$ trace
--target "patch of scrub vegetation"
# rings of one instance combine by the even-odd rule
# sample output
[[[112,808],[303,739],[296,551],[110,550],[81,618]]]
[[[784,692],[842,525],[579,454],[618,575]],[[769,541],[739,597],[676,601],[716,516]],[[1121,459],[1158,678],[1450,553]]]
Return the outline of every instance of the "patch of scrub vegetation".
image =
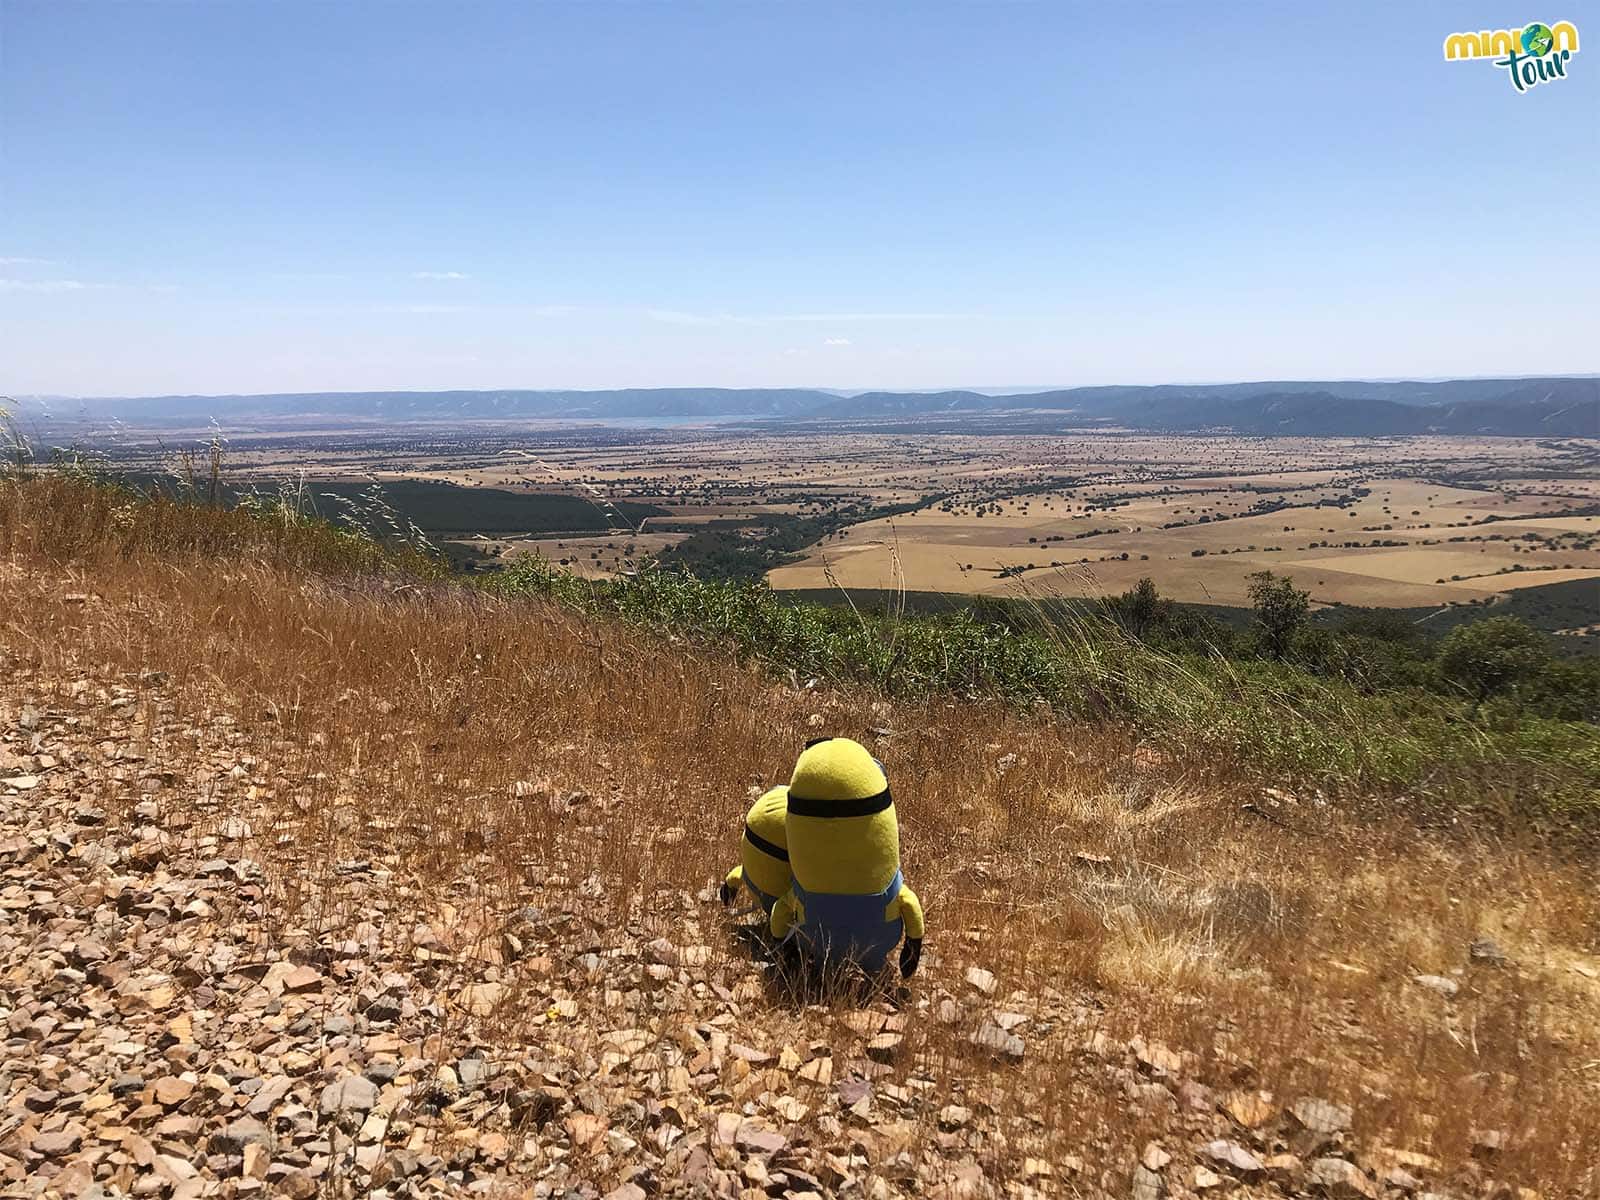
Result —
[[[791,675],[865,684],[892,695],[989,699],[1051,711],[1063,719],[1128,723],[1187,754],[1222,756],[1266,778],[1288,781],[1335,798],[1390,797],[1421,811],[1469,806],[1511,820],[1588,824],[1600,815],[1600,731],[1594,726],[1596,682],[1588,672],[1556,677],[1556,662],[1523,654],[1512,669],[1481,681],[1440,669],[1437,689],[1397,675],[1383,685],[1323,666],[1307,654],[1322,631],[1308,629],[1291,580],[1261,580],[1255,627],[1225,648],[1184,644],[1193,631],[1168,641],[1161,631],[1184,628],[1154,590],[1117,599],[1109,615],[1055,610],[1040,601],[1029,623],[1018,608],[1008,621],[985,620],[969,607],[941,613],[868,613],[855,608],[794,603],[761,586],[655,570],[622,580],[583,581],[537,560],[522,560],[494,580],[500,594],[547,596],[575,609],[718,645]]]
[[[937,496],[899,505],[841,504],[813,514],[765,514],[758,518],[718,521],[695,527],[689,537],[659,555],[660,566],[680,569],[702,579],[758,583],[772,568],[797,559],[799,552],[852,525],[911,512],[938,500]],[[653,527],[663,531],[674,527],[658,521]]]
[[[959,613],[1025,636],[1042,631],[1055,638],[1109,623],[1158,653],[1190,658],[1282,662],[1316,677],[1337,678],[1365,695],[1421,690],[1455,702],[1473,698],[1524,715],[1594,722],[1600,719],[1600,661],[1573,653],[1574,638],[1548,635],[1560,626],[1536,625],[1503,606],[1447,608],[1450,622],[1428,620],[1440,611],[1331,607],[1311,610],[1292,578],[1261,571],[1256,578],[1256,606],[1247,608],[1181,603],[1162,595],[1150,578],[1121,594],[1102,598],[972,597],[945,593],[818,589],[778,594],[791,603],[845,607],[891,619],[909,615],[933,618]],[[1522,659],[1530,666],[1482,693],[1460,673],[1445,670],[1445,652],[1463,644],[1464,632],[1489,623],[1516,630],[1528,645]]]
[[[1488,613],[1513,616],[1544,632],[1559,633],[1600,623],[1600,582],[1593,579],[1574,579],[1534,587],[1518,588],[1489,600],[1437,609],[1349,609],[1344,611],[1371,613],[1393,612],[1412,622],[1423,624],[1436,633],[1479,620]],[[1600,655],[1600,636],[1563,637],[1558,645],[1564,653]]]

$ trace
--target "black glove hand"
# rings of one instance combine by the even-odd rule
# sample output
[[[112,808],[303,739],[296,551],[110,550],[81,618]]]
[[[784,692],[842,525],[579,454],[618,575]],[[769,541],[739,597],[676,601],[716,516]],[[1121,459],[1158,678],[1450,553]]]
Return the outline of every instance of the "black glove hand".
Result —
[[[906,938],[902,944],[900,952],[900,971],[903,978],[908,978],[915,973],[919,964],[922,946],[922,938]]]
[[[731,905],[735,897],[736,893],[735,889],[725,880],[720,884],[718,893],[719,898],[724,906]]]

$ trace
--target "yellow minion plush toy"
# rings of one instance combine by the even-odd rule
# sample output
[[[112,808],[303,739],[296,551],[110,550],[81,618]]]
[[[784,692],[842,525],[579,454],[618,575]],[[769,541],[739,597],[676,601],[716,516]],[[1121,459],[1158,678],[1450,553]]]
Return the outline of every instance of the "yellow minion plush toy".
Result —
[[[751,892],[769,915],[778,899],[787,892],[792,880],[785,827],[788,787],[779,785],[763,794],[748,811],[741,846],[741,863],[729,872],[720,888],[721,899],[725,905],[733,901],[741,884]]]
[[[853,961],[869,974],[878,972],[901,939],[900,970],[908,978],[918,967],[924,930],[922,907],[914,892],[904,884],[900,869],[897,817],[883,768],[861,744],[846,738],[828,738],[809,743],[797,761],[788,790],[786,833],[793,883],[772,909],[769,928],[776,938],[796,937],[805,951],[822,962]]]

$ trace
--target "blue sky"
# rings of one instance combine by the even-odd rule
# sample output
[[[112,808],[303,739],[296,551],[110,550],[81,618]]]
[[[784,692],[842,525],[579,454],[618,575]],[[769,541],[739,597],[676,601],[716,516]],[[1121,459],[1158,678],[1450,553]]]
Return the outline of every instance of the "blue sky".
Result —
[[[459,387],[758,386],[913,387],[1600,371],[1600,7],[1586,0],[1555,11],[1481,2],[1080,5],[1064,3],[546,3],[245,0],[0,0],[0,391],[73,394]],[[1515,28],[1534,20],[1574,20],[1584,41],[1565,78],[1519,95],[1489,62],[1444,62],[1441,40],[1454,29]]]

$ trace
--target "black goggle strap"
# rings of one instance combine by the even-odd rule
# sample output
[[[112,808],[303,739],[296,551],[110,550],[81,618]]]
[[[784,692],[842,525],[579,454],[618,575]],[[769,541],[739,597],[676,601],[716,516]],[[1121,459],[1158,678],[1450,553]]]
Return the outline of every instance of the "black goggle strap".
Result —
[[[789,854],[785,848],[778,846],[757,834],[747,823],[744,833],[745,839],[751,846],[775,859],[785,862],[789,861]]]
[[[792,815],[823,818],[846,818],[872,815],[889,809],[894,804],[889,787],[885,787],[879,794],[863,798],[846,800],[818,800],[796,796],[791,792],[788,798],[788,812]]]

